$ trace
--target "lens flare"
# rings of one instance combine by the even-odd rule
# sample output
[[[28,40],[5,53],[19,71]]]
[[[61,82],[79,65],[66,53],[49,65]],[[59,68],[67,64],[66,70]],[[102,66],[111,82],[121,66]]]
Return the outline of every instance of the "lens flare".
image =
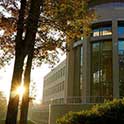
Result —
[[[23,86],[19,86],[16,91],[16,92],[21,98],[23,96],[25,92],[25,88]]]

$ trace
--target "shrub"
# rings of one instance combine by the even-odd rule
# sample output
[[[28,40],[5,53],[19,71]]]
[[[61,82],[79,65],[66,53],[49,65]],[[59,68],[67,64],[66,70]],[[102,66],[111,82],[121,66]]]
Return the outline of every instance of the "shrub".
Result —
[[[124,99],[120,99],[118,100],[116,99],[112,101],[106,101],[105,103],[101,104],[94,105],[91,110],[85,110],[84,112],[84,110],[80,112],[70,112],[61,118],[57,120],[57,124],[103,124],[116,123],[123,124],[124,122]]]

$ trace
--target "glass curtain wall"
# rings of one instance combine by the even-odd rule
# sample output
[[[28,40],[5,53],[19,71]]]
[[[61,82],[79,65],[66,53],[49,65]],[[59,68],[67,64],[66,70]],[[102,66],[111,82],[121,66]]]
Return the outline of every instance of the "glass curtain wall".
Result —
[[[91,47],[92,51],[91,60],[91,67],[92,71],[91,78],[92,79],[91,84],[91,102],[102,102],[105,100],[103,99],[108,99],[112,98],[112,88],[113,90],[112,85],[112,42],[110,41],[99,41],[101,42],[96,42],[92,43]]]

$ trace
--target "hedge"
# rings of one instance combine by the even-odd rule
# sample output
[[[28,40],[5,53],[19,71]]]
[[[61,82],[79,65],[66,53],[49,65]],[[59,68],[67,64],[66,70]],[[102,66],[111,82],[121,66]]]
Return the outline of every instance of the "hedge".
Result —
[[[106,101],[102,104],[100,104],[94,105],[92,109],[90,110],[83,110],[79,112],[70,112],[68,113],[64,116],[62,118],[58,119],[56,123],[59,124],[111,124],[109,123],[114,124],[112,123],[119,124],[124,124],[124,99],[118,99],[120,100],[115,99],[112,101]]]

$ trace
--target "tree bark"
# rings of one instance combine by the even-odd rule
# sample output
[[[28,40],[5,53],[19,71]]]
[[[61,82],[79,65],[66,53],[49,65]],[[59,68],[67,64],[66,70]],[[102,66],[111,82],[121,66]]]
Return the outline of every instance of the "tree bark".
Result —
[[[29,103],[29,93],[30,79],[30,75],[32,63],[34,48],[35,40],[38,24],[39,17],[41,12],[41,5],[43,4],[42,0],[31,0],[31,4],[28,18],[27,22],[27,26],[26,35],[24,40],[25,45],[25,49],[24,52],[25,50],[27,57],[28,55],[28,60],[27,60],[25,72],[24,79],[24,85],[26,88],[26,92],[24,96],[23,97],[22,102],[21,109],[20,124],[27,124],[28,111]]]
[[[16,124],[17,120],[18,106],[19,102],[19,98],[17,94],[15,92],[16,89],[21,82],[23,69],[24,55],[21,55],[22,49],[23,49],[22,46],[23,46],[22,43],[22,38],[24,23],[24,16],[26,4],[26,0],[21,0],[21,8],[19,12],[19,17],[17,27],[17,33],[15,41],[16,45],[15,51],[16,49],[15,57],[15,61],[13,74],[11,84],[11,88],[8,107],[7,111],[6,120],[6,122],[4,123],[9,124]]]
[[[32,64],[33,52],[33,48],[29,56],[28,57],[25,70],[24,79],[24,86],[26,89],[25,93],[22,99],[21,109],[20,122],[18,123],[23,124],[27,124],[28,112],[29,102],[30,100],[29,95],[29,91],[30,87],[29,89],[30,85],[30,76]]]

